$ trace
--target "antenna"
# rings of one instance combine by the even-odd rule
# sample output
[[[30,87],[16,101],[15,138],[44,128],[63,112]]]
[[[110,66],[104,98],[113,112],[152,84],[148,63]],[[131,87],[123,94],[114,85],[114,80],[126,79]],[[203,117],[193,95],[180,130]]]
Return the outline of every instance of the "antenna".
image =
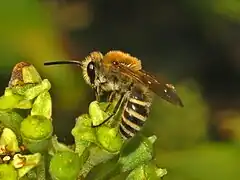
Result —
[[[68,64],[73,64],[77,65],[82,66],[82,63],[80,61],[70,60],[69,61],[65,60],[63,61],[55,61],[45,62],[44,64],[45,66],[52,65]]]

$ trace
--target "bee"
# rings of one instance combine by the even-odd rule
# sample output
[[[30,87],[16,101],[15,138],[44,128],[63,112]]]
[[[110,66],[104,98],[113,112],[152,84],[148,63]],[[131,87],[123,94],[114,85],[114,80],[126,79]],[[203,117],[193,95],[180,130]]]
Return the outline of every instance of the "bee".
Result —
[[[102,124],[107,121],[116,114],[121,107],[123,107],[119,129],[120,133],[124,139],[128,139],[132,137],[141,130],[147,119],[148,118],[154,94],[156,94],[170,103],[182,107],[184,106],[176,91],[174,86],[159,79],[152,74],[144,70],[139,59],[121,51],[113,50],[104,55],[100,52],[95,51],[91,53],[82,61],[61,61],[45,62],[44,65],[69,64],[74,64],[80,66],[82,69],[84,80],[94,89],[97,101],[105,92],[110,94],[107,100],[111,105],[116,96],[120,97],[114,108],[112,113]]]

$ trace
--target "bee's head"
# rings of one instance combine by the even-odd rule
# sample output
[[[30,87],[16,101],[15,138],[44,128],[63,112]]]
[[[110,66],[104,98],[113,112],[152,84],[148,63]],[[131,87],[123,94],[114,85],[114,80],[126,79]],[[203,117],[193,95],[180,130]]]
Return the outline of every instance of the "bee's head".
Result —
[[[59,61],[45,62],[44,65],[49,65],[66,64],[74,64],[81,67],[83,71],[83,75],[84,79],[88,85],[89,84],[93,88],[97,86],[96,77],[100,76],[99,75],[100,64],[103,57],[102,53],[98,52],[91,52],[90,55],[86,57],[83,61],[76,61],[72,60],[66,61]]]
[[[103,57],[102,53],[98,52],[91,52],[90,55],[85,58],[86,59],[82,61],[82,66],[81,66],[83,70],[83,76],[86,83],[93,87],[95,87],[97,85],[96,78],[99,77],[100,67],[101,59],[102,61]]]

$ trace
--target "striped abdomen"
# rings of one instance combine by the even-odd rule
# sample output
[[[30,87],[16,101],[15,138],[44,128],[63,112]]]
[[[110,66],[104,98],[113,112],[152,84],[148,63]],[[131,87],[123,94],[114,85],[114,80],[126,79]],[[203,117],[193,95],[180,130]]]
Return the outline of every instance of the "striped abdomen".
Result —
[[[124,107],[124,108],[121,119],[120,128],[120,132],[123,138],[127,139],[133,137],[141,128],[144,124],[149,114],[149,109],[151,105],[151,98],[140,89],[134,89],[131,93]]]

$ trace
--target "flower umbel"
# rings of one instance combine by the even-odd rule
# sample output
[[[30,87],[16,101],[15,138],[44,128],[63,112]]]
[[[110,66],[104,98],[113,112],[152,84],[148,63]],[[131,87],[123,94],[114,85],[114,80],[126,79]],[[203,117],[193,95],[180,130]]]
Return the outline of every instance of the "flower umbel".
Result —
[[[113,116],[108,122],[103,123],[106,118],[111,114],[114,106],[114,101],[105,113],[105,108],[109,103],[93,101],[89,106],[89,113],[81,115],[76,119],[75,125],[71,132],[75,140],[75,144],[70,146],[57,141],[57,136],[53,134],[52,113],[52,100],[49,91],[51,87],[51,83],[46,79],[42,80],[39,74],[33,65],[25,62],[20,62],[14,67],[9,84],[4,93],[0,98],[0,121],[1,125],[0,148],[0,180],[35,179],[45,180],[50,179],[67,180],[86,179],[107,180],[119,175],[127,174],[126,179],[158,179],[166,174],[166,170],[157,167],[152,163],[153,157],[153,145],[157,136],[145,137],[139,134],[127,141],[123,140],[119,132],[119,118]],[[19,111],[24,112],[25,116],[20,115]]]

